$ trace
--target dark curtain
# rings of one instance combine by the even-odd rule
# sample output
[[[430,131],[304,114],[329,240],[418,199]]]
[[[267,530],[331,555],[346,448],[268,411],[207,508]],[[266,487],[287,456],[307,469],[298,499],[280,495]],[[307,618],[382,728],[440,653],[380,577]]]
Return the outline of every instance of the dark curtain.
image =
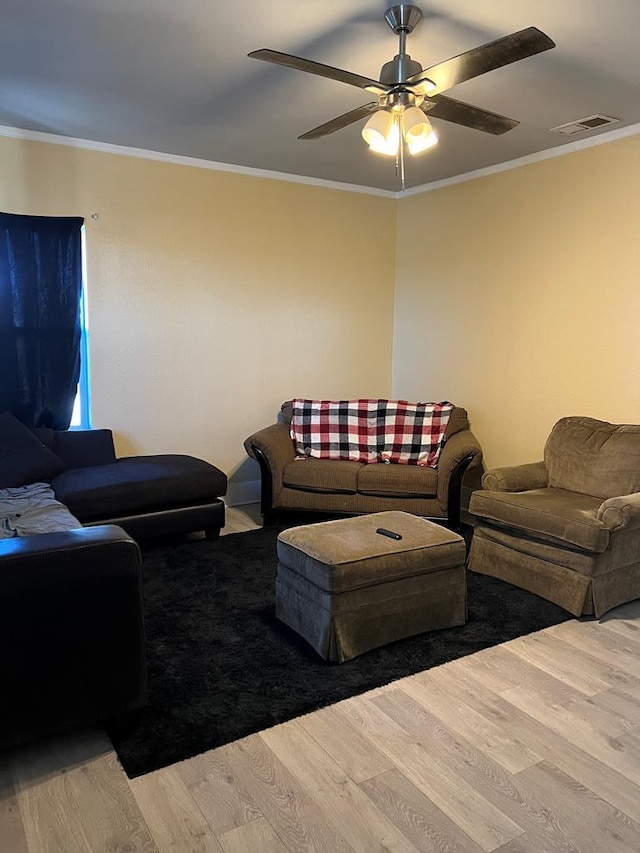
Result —
[[[83,219],[79,217],[42,217],[0,213],[0,411],[10,410],[27,425],[66,429],[70,423],[80,370],[80,301],[82,281],[81,234]]]

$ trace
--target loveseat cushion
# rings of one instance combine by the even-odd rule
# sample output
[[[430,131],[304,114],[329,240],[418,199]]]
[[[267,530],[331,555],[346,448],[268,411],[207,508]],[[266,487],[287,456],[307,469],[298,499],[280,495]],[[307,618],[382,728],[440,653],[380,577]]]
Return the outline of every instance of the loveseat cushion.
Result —
[[[376,463],[372,463],[362,467],[358,475],[357,490],[360,494],[395,497],[433,497],[437,496],[438,474],[437,470],[430,467]]]
[[[590,495],[604,499],[629,494],[640,491],[640,425],[617,425],[587,417],[572,417],[561,418],[553,428],[545,445],[544,456],[550,486]]]
[[[309,457],[299,457],[285,465],[283,473],[283,483],[286,487],[308,491],[327,493],[339,493],[356,494],[358,490],[358,480],[359,472],[367,466],[363,463],[343,460],[334,461]]]
[[[445,441],[453,435],[463,430],[468,430],[470,427],[467,410],[458,406],[453,406],[445,432]]]
[[[125,457],[111,464],[67,470],[53,480],[51,484],[58,499],[68,507],[70,511],[82,521],[113,518],[127,514],[177,506],[210,502],[226,493],[227,481],[226,475],[205,461],[190,456],[165,454],[153,456]]]
[[[64,470],[64,464],[60,458],[43,444],[30,429],[21,422],[9,411],[0,413],[0,488],[11,488],[49,480]]]
[[[597,520],[597,513],[602,501],[598,498],[555,488],[545,488],[516,493],[480,490],[473,492],[469,508],[472,514],[504,529],[516,529],[553,544],[566,546],[570,544],[589,552],[602,553],[607,549],[610,539],[610,530]]]

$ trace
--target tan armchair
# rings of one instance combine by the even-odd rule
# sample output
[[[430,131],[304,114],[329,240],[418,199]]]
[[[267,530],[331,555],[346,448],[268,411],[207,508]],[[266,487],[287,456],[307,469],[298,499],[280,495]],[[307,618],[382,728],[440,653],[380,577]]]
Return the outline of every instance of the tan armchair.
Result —
[[[565,417],[555,425],[545,445],[543,462],[488,470],[482,478],[482,489],[473,493],[469,509],[475,518],[475,530],[468,560],[468,570],[493,576],[530,591],[561,606],[576,616],[594,614],[598,617],[611,608],[640,596],[640,426],[612,424],[586,417]]]

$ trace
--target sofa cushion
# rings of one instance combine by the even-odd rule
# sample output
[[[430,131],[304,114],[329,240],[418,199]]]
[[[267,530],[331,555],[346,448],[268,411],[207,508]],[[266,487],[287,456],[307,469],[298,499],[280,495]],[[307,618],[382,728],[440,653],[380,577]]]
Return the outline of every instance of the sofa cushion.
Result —
[[[640,491],[640,425],[617,425],[587,417],[566,417],[556,423],[545,445],[544,460],[547,468],[550,486],[590,495],[604,499],[629,494]]]
[[[208,503],[225,494],[228,480],[222,472],[205,461],[188,456],[168,455],[125,457],[111,464],[67,470],[52,481],[52,486],[58,499],[62,502],[82,521],[116,518],[121,515],[191,504]]]
[[[0,489],[0,539],[4,539],[76,529],[83,525],[70,513],[67,507],[57,500],[50,485],[42,482],[38,482],[18,487]]]
[[[558,545],[573,545],[586,551],[600,553],[605,552],[610,540],[610,530],[597,520],[597,514],[601,501],[597,498],[556,488],[544,488],[515,493],[481,490],[473,492],[469,508],[473,515],[507,529],[515,529]]]
[[[337,461],[320,459],[309,457],[299,457],[285,465],[283,472],[283,483],[286,487],[308,491],[327,493],[339,493],[356,494],[358,489],[358,474],[366,466],[362,463],[341,460]]]
[[[81,429],[53,431],[53,440],[52,449],[63,461],[67,468],[78,468],[109,464],[116,462],[116,455],[111,429]]]
[[[455,405],[450,414],[449,420],[446,427],[444,439],[445,441],[453,435],[463,430],[468,430],[470,426],[466,409]]]
[[[17,487],[43,481],[48,481],[65,469],[61,459],[43,444],[29,428],[23,424],[8,410],[0,414],[0,488]]]
[[[417,576],[438,573],[442,583],[448,586],[452,581],[450,574],[442,574],[443,570],[464,566],[466,549],[463,537],[445,528],[409,513],[398,511],[389,511],[301,526],[288,529],[279,534],[276,547],[279,564],[284,565],[315,586],[332,593],[342,593]],[[396,531],[402,536],[398,541],[376,534],[376,530],[381,528]],[[393,593],[388,589],[382,596],[388,599]]]
[[[396,465],[381,463],[364,465],[358,473],[357,486],[357,491],[361,494],[395,497],[433,497],[437,495],[438,474],[436,470],[430,467],[407,465]]]

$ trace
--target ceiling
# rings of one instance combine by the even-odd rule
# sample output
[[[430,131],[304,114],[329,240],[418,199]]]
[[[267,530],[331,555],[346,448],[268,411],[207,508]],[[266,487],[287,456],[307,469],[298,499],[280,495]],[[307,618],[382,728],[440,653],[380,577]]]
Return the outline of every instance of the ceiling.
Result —
[[[378,79],[381,66],[397,53],[398,39],[384,20],[385,0],[236,0],[224,3],[213,0],[3,0],[0,34],[0,125],[395,192],[400,189],[393,160],[370,152],[359,134],[364,120],[316,141],[298,141],[297,136],[372,99],[369,94],[352,86],[247,58],[249,51],[267,47]],[[406,161],[406,186],[419,186],[494,165],[640,122],[640,6],[637,0],[449,0],[416,0],[425,17],[407,41],[408,52],[425,67],[527,26],[537,26],[554,40],[558,47],[458,85],[446,95],[520,120],[520,126],[499,137],[434,119],[440,145]],[[621,118],[620,124],[569,138],[549,131],[552,127],[598,113]]]

